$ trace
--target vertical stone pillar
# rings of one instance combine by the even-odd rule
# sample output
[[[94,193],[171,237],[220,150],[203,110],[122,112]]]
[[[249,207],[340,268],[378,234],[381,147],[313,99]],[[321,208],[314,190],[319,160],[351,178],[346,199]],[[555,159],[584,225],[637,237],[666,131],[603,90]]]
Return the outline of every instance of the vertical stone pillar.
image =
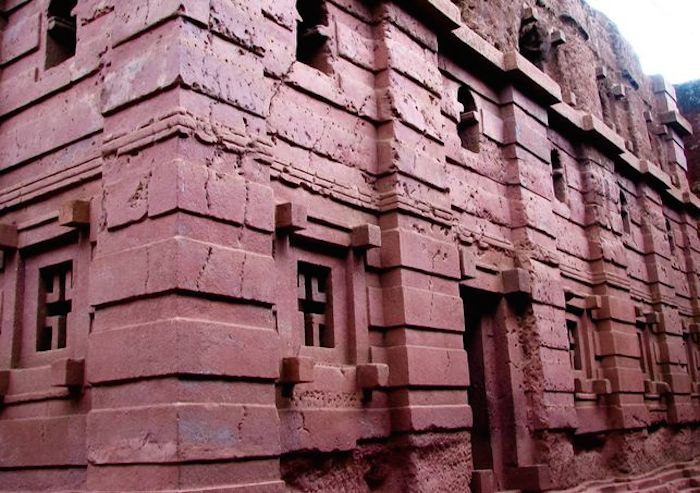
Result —
[[[504,119],[504,142],[503,155],[507,163],[508,197],[511,210],[511,238],[515,248],[515,271],[518,275],[507,272],[503,274],[503,293],[520,297],[511,306],[518,316],[508,331],[508,349],[513,366],[512,382],[513,408],[516,441],[512,451],[506,485],[513,488],[525,484],[534,489],[546,488],[549,481],[547,469],[537,464],[538,458],[534,430],[572,428],[577,424],[571,396],[573,391],[573,379],[569,365],[568,344],[561,327],[565,327],[564,310],[565,306],[564,291],[559,272],[555,233],[556,229],[550,162],[550,148],[547,137],[548,116],[544,105],[526,96],[514,86],[508,86],[501,93],[502,107],[501,112]],[[525,60],[518,60],[519,64],[529,65]]]
[[[654,95],[655,113],[662,130],[661,136],[663,147],[662,155],[665,161],[661,163],[663,168],[670,176],[673,185],[686,188],[688,180],[686,174],[688,170],[688,166],[684,148],[683,137],[693,134],[691,124],[681,115],[678,105],[675,88],[661,76],[654,76],[652,80],[652,88]]]
[[[195,0],[179,2],[149,0],[145,6],[117,2],[109,67],[105,71],[102,111],[105,117],[103,196],[91,281],[94,320],[89,341],[88,378],[93,388],[92,408],[88,416],[87,444],[89,465],[88,490],[153,491],[230,489],[241,488],[250,491],[281,491],[278,456],[280,444],[274,382],[279,372],[279,345],[273,317],[272,239],[274,206],[262,141],[268,93],[260,52],[260,7],[251,3]]]
[[[402,466],[409,469],[414,476],[406,491],[421,491],[438,484],[424,473],[430,463],[441,463],[440,488],[468,489],[469,440],[467,433],[459,433],[471,425],[471,412],[467,403],[468,363],[462,340],[464,322],[458,282],[460,275],[459,253],[452,240],[450,204],[445,181],[445,154],[441,134],[441,78],[438,67],[436,35],[418,19],[409,15],[393,2],[386,2],[378,7],[376,88],[380,102],[380,125],[378,129],[380,224],[382,231],[381,282],[384,310],[384,356],[390,367],[390,399],[392,428],[409,450],[424,449],[425,453],[411,454]]]
[[[618,205],[619,191],[616,181],[614,163],[604,157],[591,145],[583,146],[580,164],[583,169],[584,199],[586,230],[591,256],[591,269],[595,296],[592,317],[594,322],[597,344],[597,355],[601,358],[602,378],[610,383],[609,394],[604,397],[608,429],[631,428],[642,426],[648,415],[642,399],[643,383],[639,369],[640,352],[635,327],[636,316],[634,306],[630,299],[631,295],[627,269],[628,263],[625,247],[621,234],[623,229]]]
[[[657,334],[656,339],[659,351],[658,359],[663,385],[653,389],[654,393],[663,395],[665,400],[667,416],[670,422],[686,421],[692,412],[689,406],[690,378],[687,372],[681,366],[686,360],[682,339],[683,328],[676,298],[674,263],[677,255],[674,221],[669,221],[666,217],[662,200],[660,194],[644,183],[640,188],[642,190],[643,228],[647,273],[650,284],[652,303],[654,328]]]

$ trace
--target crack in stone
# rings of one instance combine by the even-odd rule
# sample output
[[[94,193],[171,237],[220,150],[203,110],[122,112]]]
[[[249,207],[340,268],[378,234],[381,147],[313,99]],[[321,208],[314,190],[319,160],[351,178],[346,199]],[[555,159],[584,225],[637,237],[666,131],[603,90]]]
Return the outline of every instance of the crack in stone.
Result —
[[[198,274],[195,285],[199,291],[201,285],[201,281],[205,272],[207,268],[213,253],[213,247],[208,247],[207,255],[203,264]]]

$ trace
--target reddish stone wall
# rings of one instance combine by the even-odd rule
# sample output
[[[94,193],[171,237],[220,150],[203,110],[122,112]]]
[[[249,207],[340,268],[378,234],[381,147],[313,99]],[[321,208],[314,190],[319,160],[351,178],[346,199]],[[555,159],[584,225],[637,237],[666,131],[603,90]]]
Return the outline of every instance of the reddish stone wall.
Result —
[[[682,139],[690,127],[678,113],[672,86],[642,76],[631,52],[607,23],[574,1],[528,10],[491,2],[457,7],[446,0],[389,1],[323,0],[318,13],[291,0],[145,0],[141,3],[79,0],[72,14],[45,0],[5,0],[0,52],[0,397],[0,491],[37,490],[98,491],[447,491],[568,488],[588,480],[640,473],[697,456],[700,449],[700,313],[698,276],[700,199],[689,193]],[[520,47],[544,72],[514,50],[522,32],[528,39]]]

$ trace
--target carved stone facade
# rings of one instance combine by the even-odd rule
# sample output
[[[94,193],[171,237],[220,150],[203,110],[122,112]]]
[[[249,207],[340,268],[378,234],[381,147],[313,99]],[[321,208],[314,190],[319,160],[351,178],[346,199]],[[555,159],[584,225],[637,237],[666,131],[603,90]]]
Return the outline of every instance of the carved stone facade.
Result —
[[[674,89],[661,78],[645,78],[630,49],[606,20],[577,0],[500,1],[390,0],[4,0],[0,61],[0,491],[475,491],[564,489],[594,480],[602,491],[615,476],[634,475],[631,485],[694,484],[700,447],[700,200],[690,191],[683,140],[692,130],[678,110]]]

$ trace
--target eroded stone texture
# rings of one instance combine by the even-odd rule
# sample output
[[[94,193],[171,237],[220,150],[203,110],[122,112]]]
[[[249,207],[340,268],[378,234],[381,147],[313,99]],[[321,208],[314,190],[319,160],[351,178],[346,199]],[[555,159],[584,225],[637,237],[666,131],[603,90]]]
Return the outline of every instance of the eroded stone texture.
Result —
[[[86,0],[68,1],[8,0],[1,2],[0,105],[0,491],[473,491],[631,488],[697,485],[700,447],[700,286],[698,277],[700,200],[691,192],[683,143],[692,127],[680,113],[674,88],[661,78],[645,78],[632,51],[609,22],[577,0],[522,2],[423,0],[412,2],[348,0]]]
[[[685,137],[684,142],[688,163],[689,178],[692,189],[696,194],[700,186],[698,183],[700,180],[700,145],[698,128],[700,130],[700,81],[694,81],[676,86],[679,104],[684,116],[688,119],[694,130],[693,134]]]

